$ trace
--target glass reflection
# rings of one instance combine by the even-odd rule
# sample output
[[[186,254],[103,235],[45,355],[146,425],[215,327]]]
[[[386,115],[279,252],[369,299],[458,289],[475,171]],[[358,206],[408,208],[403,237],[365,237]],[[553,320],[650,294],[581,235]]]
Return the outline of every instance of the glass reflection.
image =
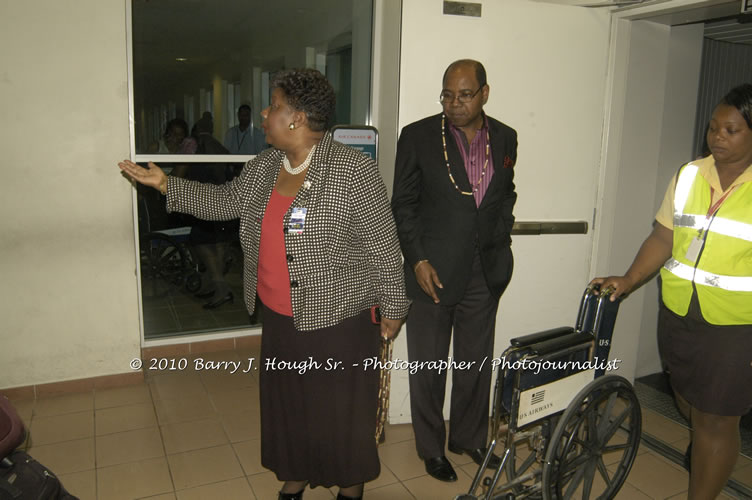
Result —
[[[269,103],[269,82],[277,70],[298,67],[316,67],[329,78],[337,94],[336,124],[366,124],[368,120],[370,91],[372,0],[329,0],[325,3],[306,0],[193,0],[187,3],[183,0],[132,0],[134,129],[137,154],[210,154],[205,150],[191,151],[194,126],[209,112],[213,121],[212,136],[232,154],[254,155],[267,147],[261,128],[260,113]]]
[[[282,68],[314,67],[326,75],[335,89],[337,100],[335,124],[367,124],[369,120],[372,28],[372,0],[274,0],[132,0],[133,108],[136,155],[154,154],[175,155],[256,155],[267,147],[261,125],[260,112],[270,103],[269,83]],[[138,221],[145,339],[257,326],[263,318],[249,316],[242,300],[242,256],[238,239],[237,221],[226,223],[204,222],[186,215],[166,213],[164,199],[155,190],[138,188]],[[212,161],[196,163],[183,158],[179,164],[167,157],[158,164],[170,174],[206,182],[223,183],[238,175],[244,164]]]
[[[243,302],[242,280],[243,262],[238,235],[238,220],[216,222],[201,220],[185,214],[167,213],[163,197],[155,190],[138,186],[139,235],[141,268],[141,279],[145,334],[147,339],[178,334],[251,327],[259,323],[261,318],[249,316]],[[231,180],[239,174],[244,164],[211,162],[183,164],[159,164],[170,175],[199,181],[220,184]],[[224,149],[214,138],[209,143],[216,142],[215,146]]]

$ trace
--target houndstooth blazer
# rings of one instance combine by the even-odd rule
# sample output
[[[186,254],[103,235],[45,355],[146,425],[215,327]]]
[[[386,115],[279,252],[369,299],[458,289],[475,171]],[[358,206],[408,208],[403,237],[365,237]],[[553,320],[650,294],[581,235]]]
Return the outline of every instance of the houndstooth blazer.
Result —
[[[406,295],[400,248],[385,186],[374,161],[354,149],[333,141],[331,134],[327,132],[316,149],[304,181],[284,219],[285,244],[290,281],[294,322],[298,330],[311,330],[334,325],[376,304],[380,304],[382,316],[394,319],[406,317],[410,303]],[[240,218],[240,239],[244,255],[244,299],[249,313],[254,313],[257,282],[258,254],[262,220],[281,166],[283,153],[276,149],[268,149],[247,163],[239,177],[223,185],[204,184],[175,177],[168,177],[167,209],[190,214],[206,220],[226,220]],[[287,231],[291,209],[304,206],[307,210],[303,232],[295,235]]]

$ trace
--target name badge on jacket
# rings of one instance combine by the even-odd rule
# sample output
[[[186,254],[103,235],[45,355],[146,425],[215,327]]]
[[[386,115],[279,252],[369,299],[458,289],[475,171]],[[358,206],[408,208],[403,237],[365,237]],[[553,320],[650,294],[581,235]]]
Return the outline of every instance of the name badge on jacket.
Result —
[[[298,207],[294,207],[291,214],[288,225],[288,234],[301,234],[303,231],[305,223],[305,219],[307,211],[307,208]]]

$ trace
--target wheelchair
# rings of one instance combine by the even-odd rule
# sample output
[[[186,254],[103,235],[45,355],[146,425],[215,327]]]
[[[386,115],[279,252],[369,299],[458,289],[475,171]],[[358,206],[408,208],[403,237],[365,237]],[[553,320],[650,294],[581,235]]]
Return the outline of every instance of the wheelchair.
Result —
[[[624,483],[636,456],[641,436],[641,409],[631,384],[621,376],[605,374],[607,370],[618,368],[617,361],[607,361],[619,302],[610,300],[610,291],[589,287],[584,292],[575,327],[561,327],[513,339],[509,348],[491,364],[497,372],[492,408],[490,442],[484,461],[479,467],[467,494],[457,496],[454,500],[491,499],[612,499]],[[494,470],[487,468],[495,448],[504,445],[499,466]]]
[[[189,293],[196,293],[201,288],[201,277],[189,248],[175,237],[163,231],[153,231],[140,236],[140,250],[142,285],[145,296],[154,297],[164,297],[174,290],[184,287]]]
[[[144,297],[164,297],[184,287],[190,293],[194,293],[201,288],[201,278],[196,261],[187,242],[190,227],[185,225],[181,215],[167,214],[163,201],[155,190],[138,185],[137,189],[138,195],[138,222],[141,278]]]

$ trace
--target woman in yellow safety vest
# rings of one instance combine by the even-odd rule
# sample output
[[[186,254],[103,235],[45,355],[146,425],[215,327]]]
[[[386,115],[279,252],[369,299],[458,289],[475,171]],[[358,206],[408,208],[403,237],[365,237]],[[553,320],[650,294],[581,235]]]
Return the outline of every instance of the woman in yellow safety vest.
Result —
[[[660,269],[662,281],[662,299],[658,329],[659,349],[668,369],[677,404],[691,424],[692,438],[684,465],[690,471],[689,496],[691,500],[716,498],[730,476],[739,454],[740,445],[739,422],[752,406],[752,84],[745,84],[732,89],[715,108],[708,127],[707,140],[711,155],[683,166],[669,185],[651,235],[645,240],[626,275],[594,279],[592,283],[615,288],[611,300],[629,293],[646,282]]]

